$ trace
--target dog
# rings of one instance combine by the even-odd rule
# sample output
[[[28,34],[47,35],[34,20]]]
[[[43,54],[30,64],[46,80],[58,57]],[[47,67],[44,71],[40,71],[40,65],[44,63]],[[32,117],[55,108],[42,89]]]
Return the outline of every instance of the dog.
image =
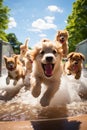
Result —
[[[31,73],[32,71],[32,67],[33,61],[30,55],[30,49],[26,54],[26,56],[25,56],[27,60],[26,63],[25,67],[26,65],[26,73]]]
[[[26,54],[26,64],[25,65],[26,69],[24,82],[25,90],[29,90],[30,89],[29,85],[30,87],[29,83],[30,85],[30,75],[32,71],[33,60],[32,59],[30,55],[30,49]]]
[[[69,49],[68,44],[68,35],[69,37],[68,31],[64,30],[59,30],[56,35],[55,41],[58,46],[60,44],[62,46],[63,52],[63,57],[66,57],[68,53],[68,47]]]
[[[20,53],[19,58],[20,60],[23,64],[25,67],[26,61],[26,53],[29,51],[28,46],[29,39],[28,38],[24,41],[26,42],[22,45],[20,45]]]
[[[81,71],[83,67],[83,61],[85,60],[85,56],[81,53],[77,52],[72,52],[67,55],[67,59],[68,59],[64,65],[64,73],[66,73],[68,75],[74,75],[75,77],[75,79],[79,79],[81,75]]]
[[[40,101],[40,104],[44,107],[49,105],[52,98],[59,88],[60,83],[61,79],[62,71],[62,61],[61,63],[62,57],[62,49],[63,48],[59,47],[48,39],[45,39],[41,40],[39,44],[30,52],[32,53],[30,53],[33,60],[33,66],[31,74],[30,83],[32,94],[34,97],[38,97],[40,95],[41,91],[41,85],[42,83],[46,85],[47,89],[42,97]]]
[[[21,62],[19,60],[17,55],[15,55],[11,57],[4,56],[4,58],[7,70],[8,70],[8,75],[6,79],[6,84],[8,85],[10,83],[10,79],[13,79],[14,80],[13,85],[16,85],[18,80],[21,78],[24,80],[25,76],[25,68],[23,68],[23,66]]]

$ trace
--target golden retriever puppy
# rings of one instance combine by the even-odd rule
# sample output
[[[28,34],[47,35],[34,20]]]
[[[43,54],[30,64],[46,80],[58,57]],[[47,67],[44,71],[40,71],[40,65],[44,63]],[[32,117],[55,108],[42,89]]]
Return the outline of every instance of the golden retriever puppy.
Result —
[[[26,53],[27,53],[29,49],[28,50],[28,45],[29,39],[28,38],[26,39],[24,44],[20,46],[20,53],[19,58],[20,60],[23,64],[24,66],[26,63]]]
[[[26,65],[26,73],[31,73],[32,71],[32,67],[33,61],[30,55],[30,49],[26,54],[26,60],[27,58],[26,63],[25,67]]]
[[[65,74],[71,75],[71,74],[75,76],[75,79],[79,79],[81,75],[81,71],[83,66],[83,62],[81,61],[85,60],[85,58],[83,54],[81,53],[76,52],[72,52],[70,53],[69,53],[67,57],[68,59],[69,60],[65,63],[64,68],[64,73],[67,73]]]
[[[49,40],[45,39],[44,39],[31,51],[31,55],[33,59],[33,67],[30,80],[31,90],[32,88],[32,94],[34,97],[38,97],[40,95],[41,91],[41,85],[42,83],[46,85],[47,89],[42,97],[40,101],[41,105],[44,106],[44,107],[49,105],[50,101],[59,88],[61,78],[62,70],[62,65],[61,61],[62,57],[62,49],[60,48],[58,48],[58,46]]]
[[[14,80],[13,84],[16,85],[18,80],[21,78],[24,80],[25,74],[25,69],[24,69],[22,64],[19,60],[17,55],[13,55],[15,56],[9,57],[4,56],[4,58],[7,70],[8,70],[8,75],[6,79],[6,84],[9,84],[10,83],[10,79],[13,79]]]
[[[57,45],[61,44],[60,45],[62,46],[63,52],[63,57],[66,57],[68,53],[68,34],[69,36],[68,31],[64,30],[59,30],[56,35],[56,36],[55,40]]]
[[[25,90],[29,90],[30,88],[30,84],[29,86],[30,82],[30,74],[32,71],[33,60],[31,58],[30,53],[30,49],[26,54],[26,60],[27,58],[25,66],[26,68],[25,77],[24,82]]]

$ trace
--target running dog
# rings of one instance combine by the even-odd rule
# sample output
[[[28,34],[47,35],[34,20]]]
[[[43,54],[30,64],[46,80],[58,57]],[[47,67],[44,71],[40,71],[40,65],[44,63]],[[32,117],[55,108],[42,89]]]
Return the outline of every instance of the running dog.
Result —
[[[76,52],[72,52],[70,53],[69,53],[67,57],[68,61],[65,63],[64,68],[64,73],[68,74],[69,75],[74,75],[75,77],[75,79],[79,79],[81,75],[81,71],[83,67],[83,61],[85,60],[85,56],[81,53]]]
[[[59,88],[60,83],[61,79],[62,71],[62,48],[57,46],[56,44],[47,39],[43,39],[31,52],[31,56],[33,60],[33,66],[31,74],[30,83],[31,88],[32,92],[32,94],[34,97],[38,97],[40,95],[41,91],[41,85],[42,83],[46,85],[47,89],[41,99],[40,102],[43,107],[48,106],[50,103],[50,101]]]
[[[68,34],[69,36],[68,31],[64,30],[59,30],[56,35],[55,41],[57,45],[61,45],[63,50],[63,57],[66,57],[68,53]]]
[[[13,84],[16,85],[18,80],[21,78],[24,80],[25,76],[25,68],[23,68],[23,66],[21,62],[19,60],[17,55],[13,55],[15,56],[9,57],[4,56],[4,58],[7,70],[8,70],[8,75],[6,79],[6,84],[8,85],[10,83],[10,79],[13,79],[14,80]]]

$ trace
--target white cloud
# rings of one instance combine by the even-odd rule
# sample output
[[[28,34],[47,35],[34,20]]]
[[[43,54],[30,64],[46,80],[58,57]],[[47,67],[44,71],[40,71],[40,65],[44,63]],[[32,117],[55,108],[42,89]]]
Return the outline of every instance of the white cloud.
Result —
[[[46,37],[48,35],[44,34],[39,34],[40,37]]]
[[[63,21],[67,24],[67,20]]]
[[[32,32],[41,32],[41,30],[37,28],[30,28],[28,29],[27,30],[27,31]]]
[[[17,24],[14,18],[12,17],[10,17],[9,20],[8,27],[11,28],[18,26],[17,25]]]
[[[43,19],[38,19],[32,23],[32,27],[40,30],[45,30],[52,29],[56,29],[57,27],[54,23],[50,23],[50,22]]]
[[[56,17],[46,16],[44,19],[49,23],[53,23],[53,21],[55,18]]]
[[[56,12],[63,13],[63,9],[62,9],[59,7],[55,5],[50,5],[49,7],[48,5],[48,10],[52,12]]]

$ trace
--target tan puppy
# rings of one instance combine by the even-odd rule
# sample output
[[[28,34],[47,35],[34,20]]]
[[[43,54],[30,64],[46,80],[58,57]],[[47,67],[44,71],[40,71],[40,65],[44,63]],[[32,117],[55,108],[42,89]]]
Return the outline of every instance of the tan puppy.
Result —
[[[49,40],[45,39],[41,41],[40,44],[39,44],[34,48],[35,49],[31,51],[31,55],[33,59],[33,69],[31,75],[30,84],[32,88],[32,94],[34,97],[38,97],[40,95],[41,91],[41,85],[42,83],[46,85],[47,89],[40,101],[41,105],[44,106],[48,106],[50,102],[50,101],[56,92],[59,88],[60,82],[62,71],[62,66],[61,62],[62,56],[61,57],[62,53],[62,49],[57,47],[56,44],[53,43]]]
[[[32,71],[32,65],[33,61],[30,55],[30,49],[26,54],[26,59],[27,59],[26,63],[25,67],[26,65],[26,73],[31,73]]]
[[[26,72],[24,81],[24,85],[26,90],[30,89],[30,84],[29,86],[30,82],[30,74],[32,71],[32,66],[33,62],[30,55],[30,51],[29,50],[26,54],[26,59],[27,59],[25,67],[26,67]]]
[[[10,79],[13,79],[14,81],[14,83],[12,84],[16,85],[18,80],[21,78],[24,80],[25,74],[25,70],[22,65],[22,64],[19,60],[17,55],[13,55],[15,56],[9,57],[4,56],[4,58],[7,70],[8,70],[8,75],[6,79],[6,84],[9,84],[10,83]]]
[[[24,66],[26,63],[26,53],[27,53],[29,49],[28,50],[28,45],[29,39],[28,38],[26,39],[24,44],[20,46],[20,53],[19,58],[20,60],[23,64]]]
[[[68,53],[68,31],[64,30],[59,30],[56,35],[56,36],[55,40],[58,46],[60,44],[62,46],[63,52],[63,57],[66,57]]]
[[[82,61],[86,59],[85,58],[83,54],[82,53],[74,52],[70,52],[72,53],[68,54],[67,59],[68,57],[68,61],[65,63],[64,68],[64,72],[67,73],[65,74],[72,75],[70,74],[75,75],[75,79],[79,79],[81,75],[81,72],[83,65]]]

